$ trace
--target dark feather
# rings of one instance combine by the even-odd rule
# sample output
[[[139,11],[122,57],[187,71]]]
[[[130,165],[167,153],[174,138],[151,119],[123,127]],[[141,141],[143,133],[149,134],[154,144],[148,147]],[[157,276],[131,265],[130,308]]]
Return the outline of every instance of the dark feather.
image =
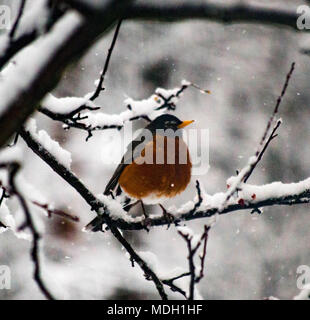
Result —
[[[135,152],[137,147],[142,143],[145,145],[146,143],[150,141],[151,137],[149,137],[145,134],[144,129],[137,137],[137,138],[132,141],[127,147],[127,150],[122,159],[120,163],[116,169],[112,177],[109,181],[105,188],[104,195],[111,195],[118,186],[118,181],[122,173],[126,166],[130,164],[135,159],[139,156],[140,156],[140,152]],[[147,139],[144,138],[148,137]],[[141,150],[140,147],[139,150]]]

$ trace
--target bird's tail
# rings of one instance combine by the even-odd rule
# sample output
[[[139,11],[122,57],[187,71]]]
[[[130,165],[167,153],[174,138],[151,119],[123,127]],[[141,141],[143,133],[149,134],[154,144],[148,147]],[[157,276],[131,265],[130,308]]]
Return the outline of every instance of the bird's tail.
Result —
[[[98,216],[95,218],[85,226],[84,230],[86,231],[90,231],[95,232],[102,231],[102,227],[104,222],[103,218],[104,217]]]

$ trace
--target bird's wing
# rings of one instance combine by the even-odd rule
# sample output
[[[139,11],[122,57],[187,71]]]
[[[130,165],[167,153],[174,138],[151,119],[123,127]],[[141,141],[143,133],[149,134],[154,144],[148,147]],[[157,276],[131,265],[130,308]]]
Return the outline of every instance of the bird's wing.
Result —
[[[147,134],[144,130],[127,146],[127,150],[123,157],[121,161],[110,180],[106,186],[104,193],[104,195],[110,195],[112,191],[114,191],[118,184],[118,181],[122,173],[126,166],[133,162],[138,156],[140,156],[142,150],[145,145],[153,139],[149,132]],[[139,148],[137,148],[137,147],[142,144],[144,145]]]

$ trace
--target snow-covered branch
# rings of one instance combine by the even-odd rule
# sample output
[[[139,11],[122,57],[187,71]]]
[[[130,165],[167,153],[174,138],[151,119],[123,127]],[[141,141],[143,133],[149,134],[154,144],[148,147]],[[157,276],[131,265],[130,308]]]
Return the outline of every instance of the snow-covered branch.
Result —
[[[178,101],[184,91],[190,86],[196,86],[193,84],[183,80],[181,86],[173,89],[168,90],[161,88],[156,89],[155,93],[148,98],[143,100],[136,101],[128,97],[124,103],[128,109],[118,114],[108,114],[101,112],[93,112],[100,108],[89,99],[90,93],[83,98],[71,97],[61,98],[57,98],[50,94],[43,100],[42,105],[39,110],[52,119],[64,123],[64,129],[77,128],[88,132],[87,139],[92,136],[92,132],[97,130],[114,129],[121,129],[126,122],[135,120],[142,118],[150,121],[166,111],[175,110]],[[209,93],[209,91],[200,89],[203,93]],[[88,112],[83,112],[83,110],[91,110]]]
[[[9,33],[5,34],[0,37],[0,71],[4,66],[5,64],[9,62],[12,57],[22,49],[29,45],[52,27],[65,12],[57,6],[50,7],[50,4],[46,1],[40,2],[34,9],[29,12],[24,12],[26,1],[22,0],[17,17]]]
[[[168,208],[168,212],[172,214],[177,221],[186,221],[208,217],[212,217],[218,213],[221,215],[241,210],[256,210],[260,208],[278,205],[292,205],[310,203],[310,178],[305,180],[295,183],[289,183],[275,182],[268,184],[259,186],[246,184],[241,185],[242,190],[238,192],[238,196],[230,198],[225,208],[220,212],[219,208],[227,196],[225,192],[220,192],[213,195],[209,195],[204,192],[200,185],[202,201],[193,213],[196,203],[195,201],[189,201],[179,208]],[[115,200],[104,197],[100,200],[68,169],[63,165],[47,150],[34,138],[30,132],[22,130],[21,135],[29,147],[58,174],[70,184],[99,215],[110,215],[113,219],[114,225],[123,230],[141,230],[146,228],[142,218],[132,218],[124,211],[119,210],[119,203]],[[170,224],[165,215],[162,215],[148,218],[148,226],[158,226]]]
[[[76,12],[69,10],[64,14],[49,32],[31,46],[21,52],[15,68],[11,68],[6,73],[5,78],[1,81],[0,86],[1,105],[0,112],[0,125],[2,129],[0,137],[0,147],[6,142],[13,133],[17,131],[26,119],[35,109],[40,101],[57,83],[60,79],[61,72],[76,58],[80,57],[83,52],[94,42],[97,37],[108,29],[124,12],[131,1],[125,0],[120,2],[106,1],[100,13],[106,18],[94,16],[87,19]],[[29,63],[29,56],[31,56],[33,63]]]

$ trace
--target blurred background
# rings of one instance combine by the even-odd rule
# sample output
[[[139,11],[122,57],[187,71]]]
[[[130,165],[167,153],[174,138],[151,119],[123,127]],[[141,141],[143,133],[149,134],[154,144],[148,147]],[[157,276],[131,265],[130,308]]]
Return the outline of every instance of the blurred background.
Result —
[[[180,101],[175,114],[183,119],[196,119],[195,128],[209,128],[210,138],[210,168],[207,174],[199,177],[209,194],[226,190],[226,180],[246,164],[248,157],[252,155],[261,137],[292,62],[296,60],[296,68],[280,110],[283,123],[279,130],[279,136],[273,141],[248,183],[263,184],[275,181],[296,182],[309,177],[310,99],[310,57],[299,52],[310,43],[309,35],[281,27],[252,24],[225,25],[206,21],[186,21],[177,23],[133,22],[125,21],[122,25],[104,85],[106,89],[97,101],[103,112],[118,113],[125,110],[124,100],[127,96],[137,100],[149,97],[157,87],[174,88],[184,79],[211,90],[211,95],[201,95],[198,90],[188,89]],[[289,207],[268,207],[259,215],[244,211],[223,215],[209,233],[205,275],[197,287],[202,299],[260,299],[272,295],[284,299],[290,299],[299,292],[296,286],[296,270],[299,265],[310,265],[310,221],[308,204]],[[18,144],[24,151],[25,163],[22,174],[56,207],[79,216],[81,221],[77,223],[55,217],[49,218],[37,215],[45,227],[42,244],[43,260],[43,277],[53,293],[61,299],[159,299],[153,283],[146,281],[138,267],[133,268],[124,251],[109,233],[84,233],[81,228],[95,216],[81,197],[19,140]],[[104,157],[113,157],[115,130],[97,131],[87,143],[85,133],[75,129],[64,131],[61,124],[35,113],[39,129],[45,130],[66,149],[72,153],[72,169],[96,195],[102,192],[116,165],[103,164]],[[11,231],[0,234],[0,265],[9,265],[12,271],[12,290],[0,290],[0,299],[39,299],[43,298],[32,278],[32,265],[29,255],[30,241],[17,239]],[[179,267],[186,270],[188,262],[186,245],[173,226],[168,230],[164,227],[152,228],[149,233],[142,231],[123,232],[125,236],[138,251],[151,253],[157,256],[156,271],[165,273]],[[94,81],[99,77],[113,34],[113,30],[96,43],[79,62],[75,63],[66,71],[61,82],[53,92],[57,97],[82,96],[94,89]],[[296,11],[297,6],[306,3],[300,0],[270,0],[248,1],[244,2]],[[193,198],[195,187],[195,176],[187,191],[174,201],[174,205],[180,205]],[[186,223],[196,232],[202,232],[204,219]],[[15,17],[20,1],[16,0],[0,1],[10,6]],[[38,1],[28,0],[26,9],[30,10]],[[183,298],[172,292],[166,288],[172,298]],[[187,287],[187,279],[178,284]],[[145,124],[139,120],[137,127]],[[147,208],[155,211],[159,208]]]

